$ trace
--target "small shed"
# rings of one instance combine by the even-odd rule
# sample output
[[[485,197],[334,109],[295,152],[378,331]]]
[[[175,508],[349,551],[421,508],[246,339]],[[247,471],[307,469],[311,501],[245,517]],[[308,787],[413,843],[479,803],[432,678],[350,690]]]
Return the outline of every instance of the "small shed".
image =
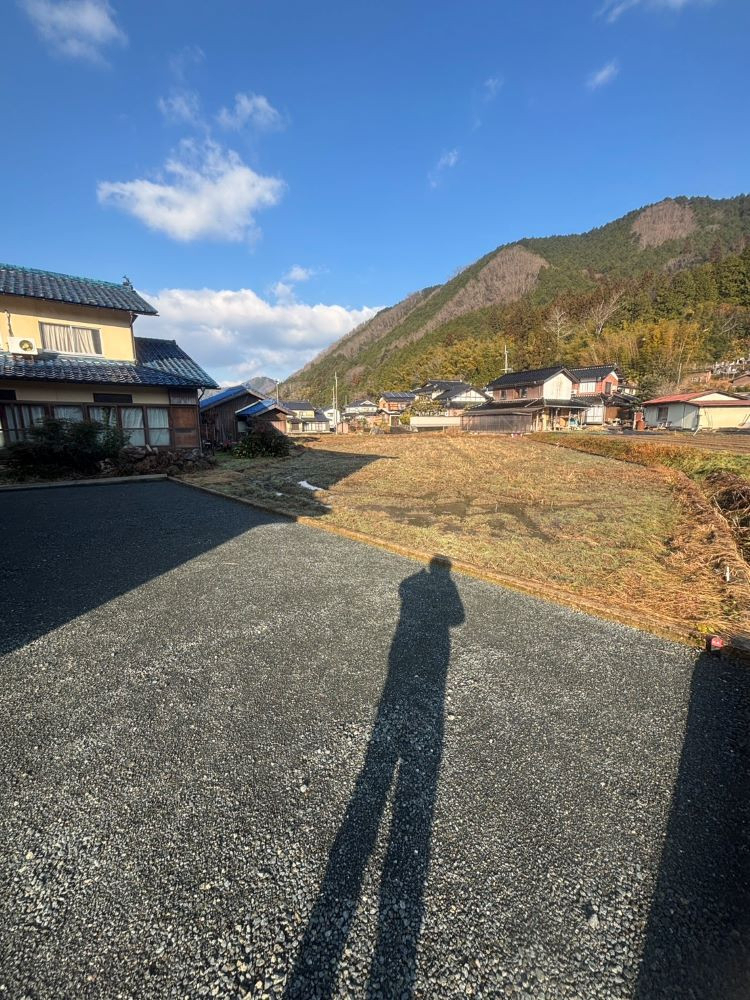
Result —
[[[649,427],[660,427],[675,430],[698,431],[696,430],[750,429],[750,399],[722,390],[702,392],[674,394],[655,398],[644,402],[645,423]]]
[[[240,409],[251,405],[263,399],[261,395],[242,385],[230,386],[200,400],[200,419],[202,439],[216,446],[227,446],[236,442],[240,431],[237,421],[236,413]]]
[[[283,434],[288,432],[287,420],[292,416],[292,411],[273,399],[261,399],[250,405],[236,411],[236,418],[242,427],[243,431],[247,430],[249,425],[255,421],[261,420]]]
[[[492,408],[490,403],[486,407],[482,406],[470,409],[463,413],[460,418],[462,430],[475,433],[516,434],[532,432],[534,418],[531,411],[523,409],[498,409]]]

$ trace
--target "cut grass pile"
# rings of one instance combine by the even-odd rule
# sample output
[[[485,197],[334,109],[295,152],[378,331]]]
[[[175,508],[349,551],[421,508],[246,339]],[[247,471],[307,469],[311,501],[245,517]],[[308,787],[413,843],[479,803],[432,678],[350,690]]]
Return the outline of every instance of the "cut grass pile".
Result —
[[[499,580],[543,596],[632,623],[682,635],[721,628],[741,617],[743,582],[726,584],[718,568],[734,543],[719,519],[697,518],[691,505],[700,501],[662,471],[598,459],[576,452],[549,448],[530,440],[501,437],[402,435],[350,436],[318,438],[286,459],[223,460],[218,468],[183,478],[294,515],[319,519],[320,523],[430,556],[438,552]],[[302,480],[321,489],[314,493],[299,485]]]

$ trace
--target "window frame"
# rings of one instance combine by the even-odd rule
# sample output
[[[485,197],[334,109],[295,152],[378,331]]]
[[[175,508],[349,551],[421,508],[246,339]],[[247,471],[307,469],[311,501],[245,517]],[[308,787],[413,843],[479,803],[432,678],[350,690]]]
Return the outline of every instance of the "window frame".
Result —
[[[88,357],[100,357],[104,354],[103,349],[101,332],[101,328],[79,326],[69,323],[52,323],[47,321],[39,320],[39,333],[41,346],[43,351],[48,351],[52,353]],[[98,349],[93,352],[69,351],[60,351],[45,344],[44,329],[45,326],[56,326],[65,327],[69,330],[84,331],[91,333],[95,348],[98,344]]]
[[[91,411],[108,408],[114,412],[114,422],[109,425],[127,433],[129,429],[123,426],[122,413],[123,409],[140,409],[143,419],[144,445],[134,445],[135,448],[148,446],[157,449],[192,448],[200,446],[200,433],[197,427],[193,433],[198,444],[177,444],[172,410],[181,409],[197,412],[197,405],[178,405],[174,407],[166,403],[146,404],[72,402],[68,404],[57,401],[43,400],[0,400],[0,449],[9,443],[9,432],[17,433],[19,428],[27,432],[33,424],[28,425],[24,423],[9,428],[6,413],[6,408],[37,407],[43,411],[40,420],[53,417],[55,406],[74,406],[80,409],[83,415],[82,422],[99,422]],[[167,427],[154,424],[150,426],[147,412],[149,408],[166,411]],[[158,431],[169,430],[169,444],[153,445],[149,443],[149,433],[151,429]],[[183,428],[186,433],[189,429]]]

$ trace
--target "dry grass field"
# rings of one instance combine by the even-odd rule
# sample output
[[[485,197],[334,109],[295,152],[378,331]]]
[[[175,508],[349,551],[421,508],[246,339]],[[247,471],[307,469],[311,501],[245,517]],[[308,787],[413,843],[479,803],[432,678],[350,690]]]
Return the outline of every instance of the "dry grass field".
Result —
[[[701,498],[700,491],[679,474],[548,446],[526,439],[485,436],[406,435],[347,436],[310,439],[288,459],[224,459],[216,469],[191,475],[185,479],[330,527],[424,554],[444,553],[463,566],[534,593],[648,628],[684,635],[739,624],[749,596],[730,533]],[[724,580],[724,564],[732,564],[730,583]],[[317,488],[314,492],[300,485],[303,480]]]

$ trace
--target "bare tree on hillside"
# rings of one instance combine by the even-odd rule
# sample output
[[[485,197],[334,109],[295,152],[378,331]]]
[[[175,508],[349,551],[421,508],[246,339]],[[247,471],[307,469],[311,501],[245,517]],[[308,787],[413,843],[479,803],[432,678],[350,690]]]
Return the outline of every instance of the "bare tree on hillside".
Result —
[[[586,325],[597,339],[601,337],[604,326],[617,312],[624,295],[624,288],[612,290],[608,295],[603,295],[601,299],[592,306],[586,318]]]

